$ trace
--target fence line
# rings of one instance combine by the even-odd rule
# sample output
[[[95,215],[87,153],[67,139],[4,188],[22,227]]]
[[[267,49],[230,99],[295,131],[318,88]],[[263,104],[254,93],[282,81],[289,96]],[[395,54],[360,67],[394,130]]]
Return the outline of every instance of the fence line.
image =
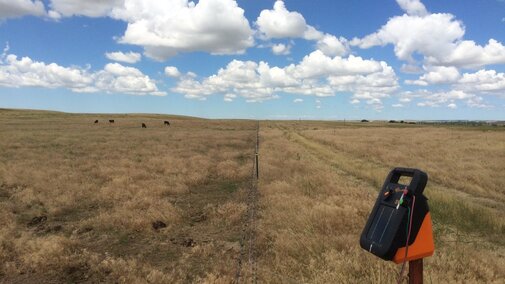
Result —
[[[246,214],[247,218],[243,225],[242,236],[240,243],[240,251],[238,259],[237,270],[234,283],[243,283],[246,278],[246,272],[250,272],[250,278],[252,283],[257,283],[257,273],[256,256],[257,256],[255,247],[256,239],[256,218],[258,191],[259,167],[259,122],[258,120],[256,130],[256,140],[254,152],[252,177],[251,178],[251,183],[247,195],[247,210]],[[246,253],[247,255],[248,267],[248,271],[244,271],[244,262]]]

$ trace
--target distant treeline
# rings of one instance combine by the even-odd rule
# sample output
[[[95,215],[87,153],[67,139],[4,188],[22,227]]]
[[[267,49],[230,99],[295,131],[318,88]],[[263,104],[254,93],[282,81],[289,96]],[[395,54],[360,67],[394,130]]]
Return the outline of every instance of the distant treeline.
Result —
[[[488,126],[501,127],[505,127],[505,121],[484,121],[462,120],[444,120],[426,121],[420,120],[422,121],[413,121],[395,120],[383,121],[388,123],[411,124],[415,124],[446,125],[450,125],[473,126]],[[362,118],[361,122],[366,123],[371,122],[368,120]]]
[[[429,124],[440,124],[451,125],[480,126],[497,126],[495,127],[501,126],[505,126],[505,121],[474,121],[470,120],[466,121],[456,120],[457,121],[452,121],[448,120],[450,121],[423,121],[418,123]]]

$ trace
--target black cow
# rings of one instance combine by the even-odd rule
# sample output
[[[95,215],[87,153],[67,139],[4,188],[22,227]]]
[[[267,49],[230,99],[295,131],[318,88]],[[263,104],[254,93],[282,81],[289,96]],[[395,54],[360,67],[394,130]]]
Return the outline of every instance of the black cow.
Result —
[[[166,126],[170,126],[170,122],[168,121],[164,121],[164,125]]]
[[[142,128],[147,128],[146,124],[144,123],[142,123]]]
[[[109,123],[114,123],[114,120],[109,120]]]
[[[96,124],[100,121],[97,120],[95,120],[94,123]]]

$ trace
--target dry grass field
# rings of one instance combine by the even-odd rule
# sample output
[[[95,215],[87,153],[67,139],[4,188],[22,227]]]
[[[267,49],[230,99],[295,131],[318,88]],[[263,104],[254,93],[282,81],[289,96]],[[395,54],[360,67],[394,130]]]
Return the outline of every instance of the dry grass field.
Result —
[[[153,115],[87,115],[37,111],[0,110],[0,283],[362,283],[390,283],[396,280],[399,266],[379,260],[359,247],[359,237],[383,180],[394,166],[417,167],[427,172],[430,178],[426,191],[434,222],[436,252],[434,256],[425,260],[425,283],[503,283],[505,274],[505,128],[499,128],[324,122],[261,121],[259,131],[260,142],[258,196],[254,196],[254,156],[257,128],[256,121],[208,120],[185,117]],[[163,120],[170,120],[170,128],[163,125]]]
[[[505,190],[505,131],[498,127],[494,131],[477,128],[440,127],[417,125],[391,125],[380,123],[364,124],[360,123],[304,122],[263,122],[260,131],[261,143],[260,206],[258,238],[259,264],[259,278],[266,283],[395,283],[400,266],[382,261],[361,249],[357,241],[388,171],[397,166],[416,167],[427,171],[430,177],[426,192],[434,221],[436,251],[434,256],[425,260],[425,283],[502,283],[505,278]]]
[[[94,116],[39,112],[3,111],[0,116],[0,283],[73,283],[77,282],[164,283],[219,281],[230,282],[235,278],[246,209],[246,195],[251,179],[256,130],[256,122],[218,121],[172,117],[131,115]],[[153,222],[162,221],[167,227],[154,229]],[[162,124],[167,118],[172,123],[169,128]],[[148,126],[145,130],[141,128],[142,121]],[[115,120],[114,124],[107,123],[110,118]]]

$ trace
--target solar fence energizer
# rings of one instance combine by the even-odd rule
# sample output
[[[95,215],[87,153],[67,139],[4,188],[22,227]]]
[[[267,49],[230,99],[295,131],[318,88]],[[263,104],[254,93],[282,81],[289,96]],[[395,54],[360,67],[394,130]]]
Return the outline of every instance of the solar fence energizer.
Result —
[[[396,263],[403,263],[400,275],[400,281],[406,261],[410,261],[409,268],[410,283],[422,283],[422,258],[433,255],[434,249],[432,225],[427,199],[423,194],[428,178],[426,173],[417,169],[403,168],[395,168],[389,174],[385,181],[361,235],[360,244],[362,248],[385,260],[390,260]],[[411,177],[410,185],[399,184],[401,176]],[[413,277],[418,278],[415,282]]]

